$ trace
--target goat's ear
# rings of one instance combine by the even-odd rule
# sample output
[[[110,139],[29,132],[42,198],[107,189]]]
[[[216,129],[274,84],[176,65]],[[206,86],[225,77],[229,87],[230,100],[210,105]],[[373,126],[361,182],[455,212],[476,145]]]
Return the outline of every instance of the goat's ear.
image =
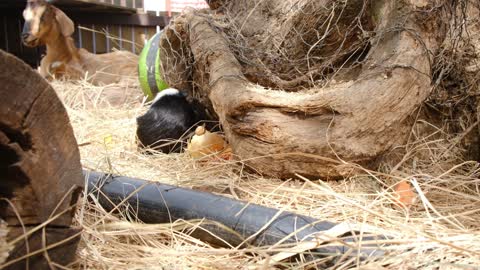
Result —
[[[74,32],[74,24],[72,20],[62,11],[59,9],[54,7],[55,16],[56,20],[59,24],[61,32],[63,36],[67,37],[71,36]]]

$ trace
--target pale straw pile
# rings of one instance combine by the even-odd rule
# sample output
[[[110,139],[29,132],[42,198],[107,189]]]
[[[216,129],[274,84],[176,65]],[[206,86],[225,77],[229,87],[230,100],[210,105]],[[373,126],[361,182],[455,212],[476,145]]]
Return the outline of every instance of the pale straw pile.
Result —
[[[301,247],[294,248],[283,245],[270,247],[230,248],[217,248],[192,237],[187,232],[201,221],[178,221],[171,224],[154,224],[130,223],[122,216],[109,214],[99,205],[82,198],[75,221],[83,230],[77,261],[69,267],[76,269],[307,269],[312,268],[349,269],[353,268],[366,269],[480,269],[480,185],[478,163],[461,160],[457,140],[433,128],[431,134],[421,135],[414,127],[405,153],[394,164],[383,162],[378,172],[359,169],[361,174],[338,182],[325,182],[300,176],[295,179],[283,180],[266,178],[247,170],[240,161],[213,161],[205,164],[194,161],[186,154],[166,154],[143,155],[138,152],[135,140],[136,118],[149,107],[136,99],[127,101],[123,106],[112,107],[102,102],[100,93],[105,87],[96,87],[84,82],[75,83],[55,81],[53,85],[66,107],[80,148],[82,163],[85,169],[102,171],[212,192],[253,203],[303,214],[322,220],[351,224],[392,237],[385,247],[386,255],[374,260],[361,261],[357,256],[342,258],[322,265],[322,257],[313,262],[305,259]],[[393,187],[399,180],[409,180],[419,196],[410,208],[395,207]],[[111,87],[123,87],[135,91],[140,91],[133,86],[119,84]]]

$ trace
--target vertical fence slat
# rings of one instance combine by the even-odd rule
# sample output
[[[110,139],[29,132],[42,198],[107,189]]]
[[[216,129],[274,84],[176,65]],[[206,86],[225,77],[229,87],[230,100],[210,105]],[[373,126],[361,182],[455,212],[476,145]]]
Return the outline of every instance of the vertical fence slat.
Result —
[[[106,25],[106,33],[105,37],[106,41],[106,52],[110,52],[111,51],[110,46],[110,32],[109,25]]]
[[[22,25],[22,20],[18,19],[17,22],[18,28],[18,32],[19,34],[23,32]],[[19,48],[20,48],[20,52],[23,56],[24,52],[24,45],[20,37]]]
[[[106,31],[105,25],[96,25],[96,28],[97,30],[95,34],[96,34],[96,49],[97,53],[104,53],[108,52],[106,44]]]
[[[119,25],[119,47],[121,51],[123,48],[123,44],[122,29],[122,25]]]
[[[130,50],[134,53],[136,53],[136,49],[135,34],[135,28],[133,25],[131,28],[131,36],[132,46],[132,50]]]
[[[95,29],[95,25],[91,25],[92,29],[91,34],[92,32],[92,51],[95,55],[97,53],[96,36]]]
[[[4,27],[3,27],[5,43],[5,49],[8,53],[10,51],[9,47],[8,34],[7,23],[8,23],[6,15],[4,18],[3,16]]]
[[[78,28],[78,44],[79,48],[83,48],[82,32],[81,27],[80,29],[81,25],[79,23],[77,30]]]
[[[84,30],[82,30],[82,47],[85,49],[90,52],[93,52],[93,33],[89,30],[91,29],[91,25],[88,25],[90,26],[84,28]]]

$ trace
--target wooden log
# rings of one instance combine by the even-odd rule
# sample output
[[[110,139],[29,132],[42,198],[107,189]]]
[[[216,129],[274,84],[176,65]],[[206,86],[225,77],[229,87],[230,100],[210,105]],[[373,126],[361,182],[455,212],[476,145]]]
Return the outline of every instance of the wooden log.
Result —
[[[11,246],[7,243],[6,239],[8,232],[7,224],[1,219],[0,220],[0,265],[8,258],[10,250],[11,250]]]
[[[20,247],[28,242],[28,254],[35,255],[35,251],[73,235],[78,235],[78,230],[71,228],[75,205],[83,183],[79,152],[66,111],[52,87],[39,74],[17,58],[0,50],[0,81],[2,85],[0,89],[0,150],[0,199],[0,218],[7,222],[9,230],[7,239],[16,245],[6,264],[0,266],[0,270],[4,267],[18,267],[28,264],[31,269],[50,269],[48,265],[52,263],[62,264],[67,263],[73,258],[78,239],[68,242],[56,251],[44,250],[27,261],[20,259],[17,265],[9,263],[26,255],[27,249]],[[23,239],[23,226],[27,227],[25,239]],[[28,231],[39,226],[42,230]]]
[[[79,238],[78,236],[81,231],[80,229],[70,228],[50,228],[47,226],[44,230],[40,230],[27,237],[28,243],[28,248],[25,240],[23,238],[10,252],[9,260],[2,269],[6,270],[23,269],[59,269],[54,265],[67,265],[73,261],[75,257],[75,253]],[[16,235],[23,234],[23,228],[16,228],[12,231],[16,232]],[[44,249],[47,249],[49,259],[46,259]],[[33,229],[33,227],[27,227],[26,230],[29,231]],[[15,234],[11,232],[8,236]],[[44,243],[42,238],[46,238]],[[28,257],[24,259],[23,257]]]

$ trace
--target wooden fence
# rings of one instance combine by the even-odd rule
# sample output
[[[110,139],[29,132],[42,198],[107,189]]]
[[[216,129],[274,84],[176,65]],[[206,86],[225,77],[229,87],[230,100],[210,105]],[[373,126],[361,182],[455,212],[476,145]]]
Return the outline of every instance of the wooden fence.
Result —
[[[77,47],[84,48],[89,51],[96,54],[110,52],[115,49],[126,50],[139,54],[144,45],[144,41],[147,40],[157,32],[155,26],[151,27],[124,25],[115,25],[83,24],[79,24],[76,28],[74,36]]]
[[[157,17],[151,14],[143,14],[135,8],[143,8],[143,0],[56,0],[55,5],[64,11],[76,24],[74,37],[77,47],[84,48],[93,53],[105,53],[117,49],[128,50],[138,54],[143,47],[144,41],[156,33],[157,24],[162,28],[168,23],[168,18],[163,16]],[[0,49],[4,50],[17,56],[33,67],[38,66],[41,58],[45,51],[45,47],[29,48],[22,44],[20,36],[24,22],[22,13],[27,1],[15,0],[0,0]]]
[[[144,7],[143,0],[97,0],[98,2],[107,3],[119,6],[134,8],[142,8]]]

